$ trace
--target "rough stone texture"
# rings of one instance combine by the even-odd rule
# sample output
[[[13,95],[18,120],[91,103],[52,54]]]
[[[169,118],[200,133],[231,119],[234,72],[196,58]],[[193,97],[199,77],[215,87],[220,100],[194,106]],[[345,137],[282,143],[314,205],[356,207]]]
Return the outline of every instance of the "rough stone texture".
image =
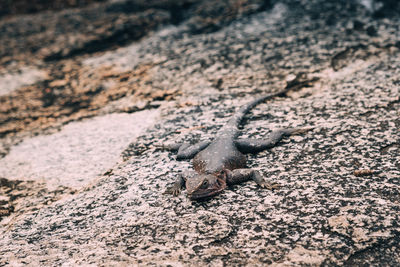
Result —
[[[123,149],[116,145],[123,160],[112,162],[112,169],[97,179],[87,178],[93,182],[75,190],[60,183],[56,189],[49,187],[50,182],[32,181],[34,177],[18,177],[6,174],[8,169],[19,167],[2,167],[0,210],[1,221],[0,264],[60,265],[71,266],[80,264],[157,266],[202,265],[220,266],[227,265],[337,265],[354,266],[386,265],[395,266],[400,264],[400,194],[400,71],[399,18],[386,10],[387,1],[380,7],[374,2],[316,1],[276,1],[262,7],[252,6],[247,13],[235,12],[229,20],[210,14],[208,18],[216,18],[218,27],[199,27],[202,31],[193,30],[194,13],[173,25],[166,26],[126,47],[94,54],[88,51],[74,57],[39,64],[50,75],[47,80],[23,87],[1,98],[1,118],[10,130],[2,130],[3,162],[36,134],[44,143],[57,137],[68,127],[62,124],[86,117],[118,112],[128,112],[157,107],[161,116],[144,132]],[[211,139],[232,113],[242,104],[261,94],[285,87],[292,89],[289,96],[258,105],[247,118],[241,136],[262,138],[275,128],[313,126],[312,131],[285,139],[276,148],[248,157],[249,167],[259,169],[268,179],[281,184],[283,188],[273,192],[261,189],[251,182],[235,186],[207,202],[190,202],[184,194],[174,197],[161,194],[177,174],[190,168],[190,162],[177,162],[172,153],[160,150],[160,145],[184,140],[192,142]],[[247,7],[240,1],[224,1],[226,7]],[[36,92],[53,92],[49,100]],[[32,152],[19,152],[21,158],[28,157]],[[71,99],[81,104],[67,105]],[[103,146],[103,142],[94,140],[93,144]],[[186,10],[197,10],[195,6],[188,6]],[[67,175],[56,178],[62,181]],[[36,112],[35,119],[29,115]]]
[[[7,0],[0,0],[0,16],[4,15],[15,14],[37,13],[37,12],[45,10],[60,10],[69,7],[79,7],[87,5],[93,2],[100,2],[105,0],[11,0],[13,1]]]
[[[0,73],[0,83],[2,86],[0,89],[0,96],[6,95],[19,88],[23,86],[30,85],[35,83],[46,78],[46,72],[41,71],[35,68],[23,67],[24,68],[19,68],[14,71],[9,70],[4,73]]]
[[[37,136],[26,140],[12,148],[9,154],[0,161],[0,177],[19,179],[24,178],[29,180],[36,179],[45,181],[50,188],[61,185],[67,187],[78,189],[90,183],[98,175],[102,174],[112,167],[120,158],[121,151],[148,126],[154,124],[157,111],[146,111],[128,114],[115,113],[69,124],[62,128],[60,132],[50,135]]]

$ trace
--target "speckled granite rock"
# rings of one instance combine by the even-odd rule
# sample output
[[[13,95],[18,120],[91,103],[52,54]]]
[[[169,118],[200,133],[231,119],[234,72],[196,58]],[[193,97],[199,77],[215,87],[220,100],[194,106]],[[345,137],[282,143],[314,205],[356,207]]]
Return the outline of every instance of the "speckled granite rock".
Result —
[[[270,265],[274,266],[299,265],[400,265],[400,142],[400,83],[399,18],[392,15],[377,19],[376,10],[366,2],[315,1],[272,1],[270,9],[252,9],[252,15],[234,19],[229,25],[224,24],[216,31],[193,34],[190,17],[178,24],[165,27],[133,44],[116,50],[54,63],[65,66],[71,60],[75,67],[70,69],[82,73],[73,81],[50,76],[46,83],[56,92],[80,88],[86,104],[76,110],[54,117],[59,123],[44,124],[43,128],[22,126],[1,138],[7,156],[17,149],[9,139],[29,142],[28,135],[34,133],[41,135],[42,143],[55,138],[54,131],[66,129],[65,123],[81,118],[117,112],[134,112],[142,109],[157,108],[161,116],[128,146],[121,151],[122,160],[115,160],[112,169],[80,188],[71,190],[64,182],[56,189],[47,188],[46,183],[28,182],[32,177],[10,177],[4,171],[0,186],[6,197],[0,198],[1,232],[0,247],[0,265],[102,265],[179,266]],[[160,150],[159,144],[185,140],[194,141],[211,139],[232,113],[242,104],[265,92],[270,92],[286,86],[292,89],[289,96],[261,104],[247,117],[242,136],[262,138],[275,128],[310,126],[316,127],[312,131],[285,139],[279,146],[258,154],[248,156],[249,166],[260,170],[270,180],[280,183],[283,188],[273,192],[261,189],[251,182],[229,188],[222,194],[206,202],[191,202],[183,195],[172,197],[161,194],[177,174],[190,168],[190,162],[177,162],[173,154]],[[103,85],[101,96],[89,90],[99,79]],[[14,96],[10,94],[0,100],[8,105]],[[85,140],[84,146],[99,144],[95,139]],[[58,171],[59,179],[68,179],[68,175]],[[23,94],[28,86],[18,89],[15,93]],[[26,157],[33,153],[34,148],[26,149]],[[20,198],[12,197],[19,189],[22,193]],[[62,99],[55,97],[53,103],[62,103]],[[49,114],[63,108],[45,110]],[[8,117],[11,111],[2,113],[3,119]],[[29,195],[29,191],[42,194]]]

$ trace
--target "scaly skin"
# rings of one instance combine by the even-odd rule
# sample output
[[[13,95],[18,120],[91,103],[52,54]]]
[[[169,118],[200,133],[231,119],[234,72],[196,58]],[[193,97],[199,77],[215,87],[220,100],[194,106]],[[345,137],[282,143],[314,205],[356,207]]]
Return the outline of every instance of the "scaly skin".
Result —
[[[246,113],[256,105],[268,99],[279,96],[285,96],[287,92],[286,90],[258,98],[241,107],[232,117],[225,126],[221,128],[217,135],[217,138],[211,142],[205,141],[192,146],[185,144],[174,145],[169,148],[171,150],[178,150],[177,159],[189,159],[193,158],[193,167],[196,172],[189,173],[179,177],[172,187],[168,188],[165,193],[169,193],[177,196],[185,185],[189,199],[197,200],[211,197],[218,194],[224,190],[227,185],[243,182],[252,179],[261,187],[270,189],[274,189],[280,187],[275,183],[267,183],[258,171],[250,169],[246,169],[246,156],[242,153],[255,153],[274,146],[284,137],[297,133],[303,132],[310,129],[299,129],[297,128],[285,129],[272,132],[270,137],[265,140],[249,140],[237,139],[239,132],[238,127]]]

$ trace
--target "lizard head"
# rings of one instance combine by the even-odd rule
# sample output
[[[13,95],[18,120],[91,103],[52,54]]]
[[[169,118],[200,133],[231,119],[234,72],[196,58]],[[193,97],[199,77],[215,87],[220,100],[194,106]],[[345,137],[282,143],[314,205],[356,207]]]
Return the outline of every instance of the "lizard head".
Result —
[[[226,177],[224,173],[220,173],[216,174],[200,174],[190,178],[186,182],[186,186],[188,197],[193,200],[208,198],[212,196],[216,195],[223,191],[226,187]]]

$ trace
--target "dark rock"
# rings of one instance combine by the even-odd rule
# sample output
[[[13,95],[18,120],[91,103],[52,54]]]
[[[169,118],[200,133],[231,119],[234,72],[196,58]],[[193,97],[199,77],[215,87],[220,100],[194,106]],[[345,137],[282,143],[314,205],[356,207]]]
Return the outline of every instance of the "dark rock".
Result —
[[[374,37],[372,36],[377,36],[377,31],[374,26],[370,25],[372,26],[367,27],[366,31],[368,35]]]

